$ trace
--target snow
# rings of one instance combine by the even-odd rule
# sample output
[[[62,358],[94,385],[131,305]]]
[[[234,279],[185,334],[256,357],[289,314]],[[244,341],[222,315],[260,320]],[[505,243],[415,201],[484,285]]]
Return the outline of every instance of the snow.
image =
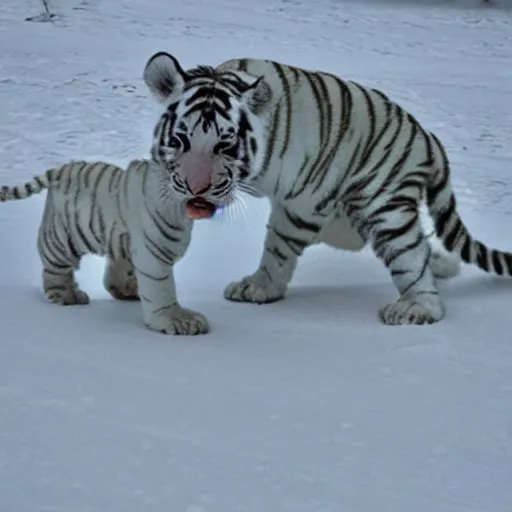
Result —
[[[310,249],[302,259],[286,301],[262,307],[229,303],[222,298],[223,286],[257,267],[268,209],[266,200],[248,199],[246,211],[227,219],[197,222],[190,251],[176,269],[181,302],[208,315],[213,332],[196,338],[167,337],[143,327],[139,304],[113,301],[101,287],[102,259],[87,257],[78,278],[93,300],[89,307],[61,308],[43,301],[35,243],[44,197],[0,205],[0,512],[509,512],[512,508],[512,362],[510,281],[493,278],[467,266],[459,278],[440,284],[448,312],[444,321],[433,326],[387,327],[378,322],[377,308],[396,297],[388,273],[370,252],[346,253],[320,246]],[[49,6],[56,16],[48,24],[24,21],[43,12],[39,1],[2,0],[0,15],[0,184],[14,185],[70,159],[104,159],[124,165],[148,154],[151,132],[159,110],[140,79],[145,60],[158,49],[174,53],[185,66],[217,63],[236,56],[262,57],[328,71],[383,89],[439,135],[448,148],[461,213],[474,234],[493,246],[511,250],[512,80],[512,13],[504,0],[486,8],[476,0],[397,2],[325,0],[189,0],[183,3],[160,0],[54,0]]]

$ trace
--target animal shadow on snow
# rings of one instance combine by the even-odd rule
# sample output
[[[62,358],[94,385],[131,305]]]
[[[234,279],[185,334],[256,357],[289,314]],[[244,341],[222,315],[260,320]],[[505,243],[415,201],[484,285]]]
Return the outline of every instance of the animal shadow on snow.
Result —
[[[382,306],[397,299],[398,295],[391,281],[385,284],[380,281],[374,284],[367,283],[358,285],[351,284],[344,287],[342,280],[333,277],[333,285],[290,285],[286,299],[278,303],[281,314],[286,311],[287,319],[299,314],[302,319],[353,319],[365,322],[370,321]],[[512,280],[484,274],[463,268],[460,276],[447,280],[438,280],[437,284],[448,313],[469,302],[473,304],[477,303],[481,307],[493,307],[498,299],[506,301],[512,299]]]
[[[127,326],[131,329],[137,327],[147,330],[143,323],[140,301],[119,301],[114,299],[109,296],[102,296],[98,297],[86,286],[82,286],[83,290],[89,294],[91,300],[89,304],[81,305],[65,306],[53,304],[46,298],[43,291],[38,288],[33,289],[35,300],[48,308],[46,311],[60,317],[68,317],[71,321],[75,320],[84,321],[88,324],[98,326],[104,325],[110,327],[118,327],[121,325]]]
[[[451,302],[464,303],[468,301],[475,302],[481,301],[481,305],[484,305],[484,301],[488,299],[495,301],[499,299],[509,300],[512,299],[512,279],[505,277],[500,277],[483,273],[475,269],[463,269],[461,275],[445,282],[438,282],[438,287],[443,298],[449,307]]]
[[[342,277],[333,275],[329,285],[296,285],[292,282],[284,300],[271,304],[259,306],[252,304],[233,304],[223,298],[219,289],[218,302],[210,313],[213,328],[220,319],[216,320],[217,315],[230,315],[235,311],[251,309],[251,317],[256,318],[263,313],[268,321],[276,322],[282,319],[318,322],[323,321],[353,320],[358,323],[367,323],[376,318],[378,310],[385,304],[396,300],[397,294],[391,281],[385,284],[377,277],[375,283],[353,284],[344,285]],[[479,307],[493,307],[497,300],[506,301],[510,299],[512,291],[512,280],[479,273],[477,270],[463,268],[461,275],[449,280],[438,280],[438,286],[448,311],[453,311],[461,306],[478,303]],[[129,329],[138,328],[142,331],[146,329],[143,324],[140,301],[118,301],[108,297],[96,297],[92,293],[90,305],[63,307],[48,303],[40,289],[34,292],[36,301],[43,302],[57,314],[83,320],[85,313],[88,322],[99,323],[109,327],[125,326]],[[200,300],[194,302],[193,307],[202,311],[211,309],[212,305]]]
[[[342,280],[333,279],[333,285],[290,285],[287,296],[279,305],[281,310],[286,312],[287,318],[291,318],[295,315],[299,315],[304,319],[308,318],[315,319],[338,319],[348,318],[366,321],[372,313],[376,314],[382,305],[395,299],[393,295],[394,291],[391,282],[390,286],[380,283],[376,284],[344,285]]]

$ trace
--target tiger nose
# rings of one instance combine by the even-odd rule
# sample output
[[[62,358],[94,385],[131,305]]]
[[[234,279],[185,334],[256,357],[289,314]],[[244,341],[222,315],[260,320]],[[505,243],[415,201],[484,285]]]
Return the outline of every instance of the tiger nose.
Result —
[[[211,183],[209,182],[205,184],[203,181],[203,183],[187,180],[187,186],[191,193],[197,196],[203,195],[207,193],[211,188]]]

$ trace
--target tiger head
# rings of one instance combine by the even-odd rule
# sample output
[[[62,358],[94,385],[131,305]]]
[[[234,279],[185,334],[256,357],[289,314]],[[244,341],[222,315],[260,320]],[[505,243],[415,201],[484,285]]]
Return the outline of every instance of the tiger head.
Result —
[[[243,72],[226,71],[220,72],[213,67],[201,66],[185,71],[174,57],[164,52],[158,52],[149,59],[144,70],[144,81],[155,98],[166,107],[154,130],[151,152],[151,159],[158,169],[165,187],[173,193],[174,197],[187,201],[199,198],[219,206],[228,205],[235,199],[237,190],[252,191],[247,184],[258,172],[262,156],[264,126],[261,114],[269,106],[272,95],[270,87],[262,77],[255,77]]]

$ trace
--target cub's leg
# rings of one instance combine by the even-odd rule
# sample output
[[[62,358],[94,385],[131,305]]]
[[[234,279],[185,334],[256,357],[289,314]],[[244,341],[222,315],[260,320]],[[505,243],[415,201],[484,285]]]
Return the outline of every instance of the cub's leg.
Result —
[[[225,288],[224,297],[229,300],[242,302],[265,303],[273,302],[283,298],[297,264],[298,259],[307,246],[314,244],[322,227],[315,219],[307,218],[302,218],[295,213],[283,206],[273,202],[264,245],[264,251],[258,268],[253,274],[231,283]]]
[[[138,293],[141,301],[144,323],[148,328],[165,334],[184,335],[194,335],[207,333],[209,329],[208,321],[203,315],[197,312],[183,308],[178,302],[173,271],[174,261],[168,260],[169,251],[162,250],[152,243],[150,250],[142,236],[132,236],[132,258],[135,269],[135,274],[138,284]]]
[[[369,231],[375,253],[389,269],[394,283],[400,294],[399,299],[394,303],[383,307],[380,311],[381,320],[387,325],[433,323],[442,319],[444,315],[444,307],[435,284],[433,273],[430,265],[431,249],[420,222],[417,202],[413,199],[404,198],[400,201],[393,199],[394,205],[393,210],[389,209],[390,200],[386,207],[376,211],[366,219],[366,224],[374,227]]]
[[[38,250],[43,266],[43,286],[47,299],[53,303],[64,305],[83,305],[89,303],[89,296],[79,288],[75,278],[75,272],[79,267],[81,255],[67,234],[64,226],[46,212],[38,235]]]
[[[122,300],[139,300],[137,280],[135,274],[135,270],[132,263],[129,259],[122,259],[114,260],[107,257],[103,280],[103,284],[105,288],[115,299]]]

